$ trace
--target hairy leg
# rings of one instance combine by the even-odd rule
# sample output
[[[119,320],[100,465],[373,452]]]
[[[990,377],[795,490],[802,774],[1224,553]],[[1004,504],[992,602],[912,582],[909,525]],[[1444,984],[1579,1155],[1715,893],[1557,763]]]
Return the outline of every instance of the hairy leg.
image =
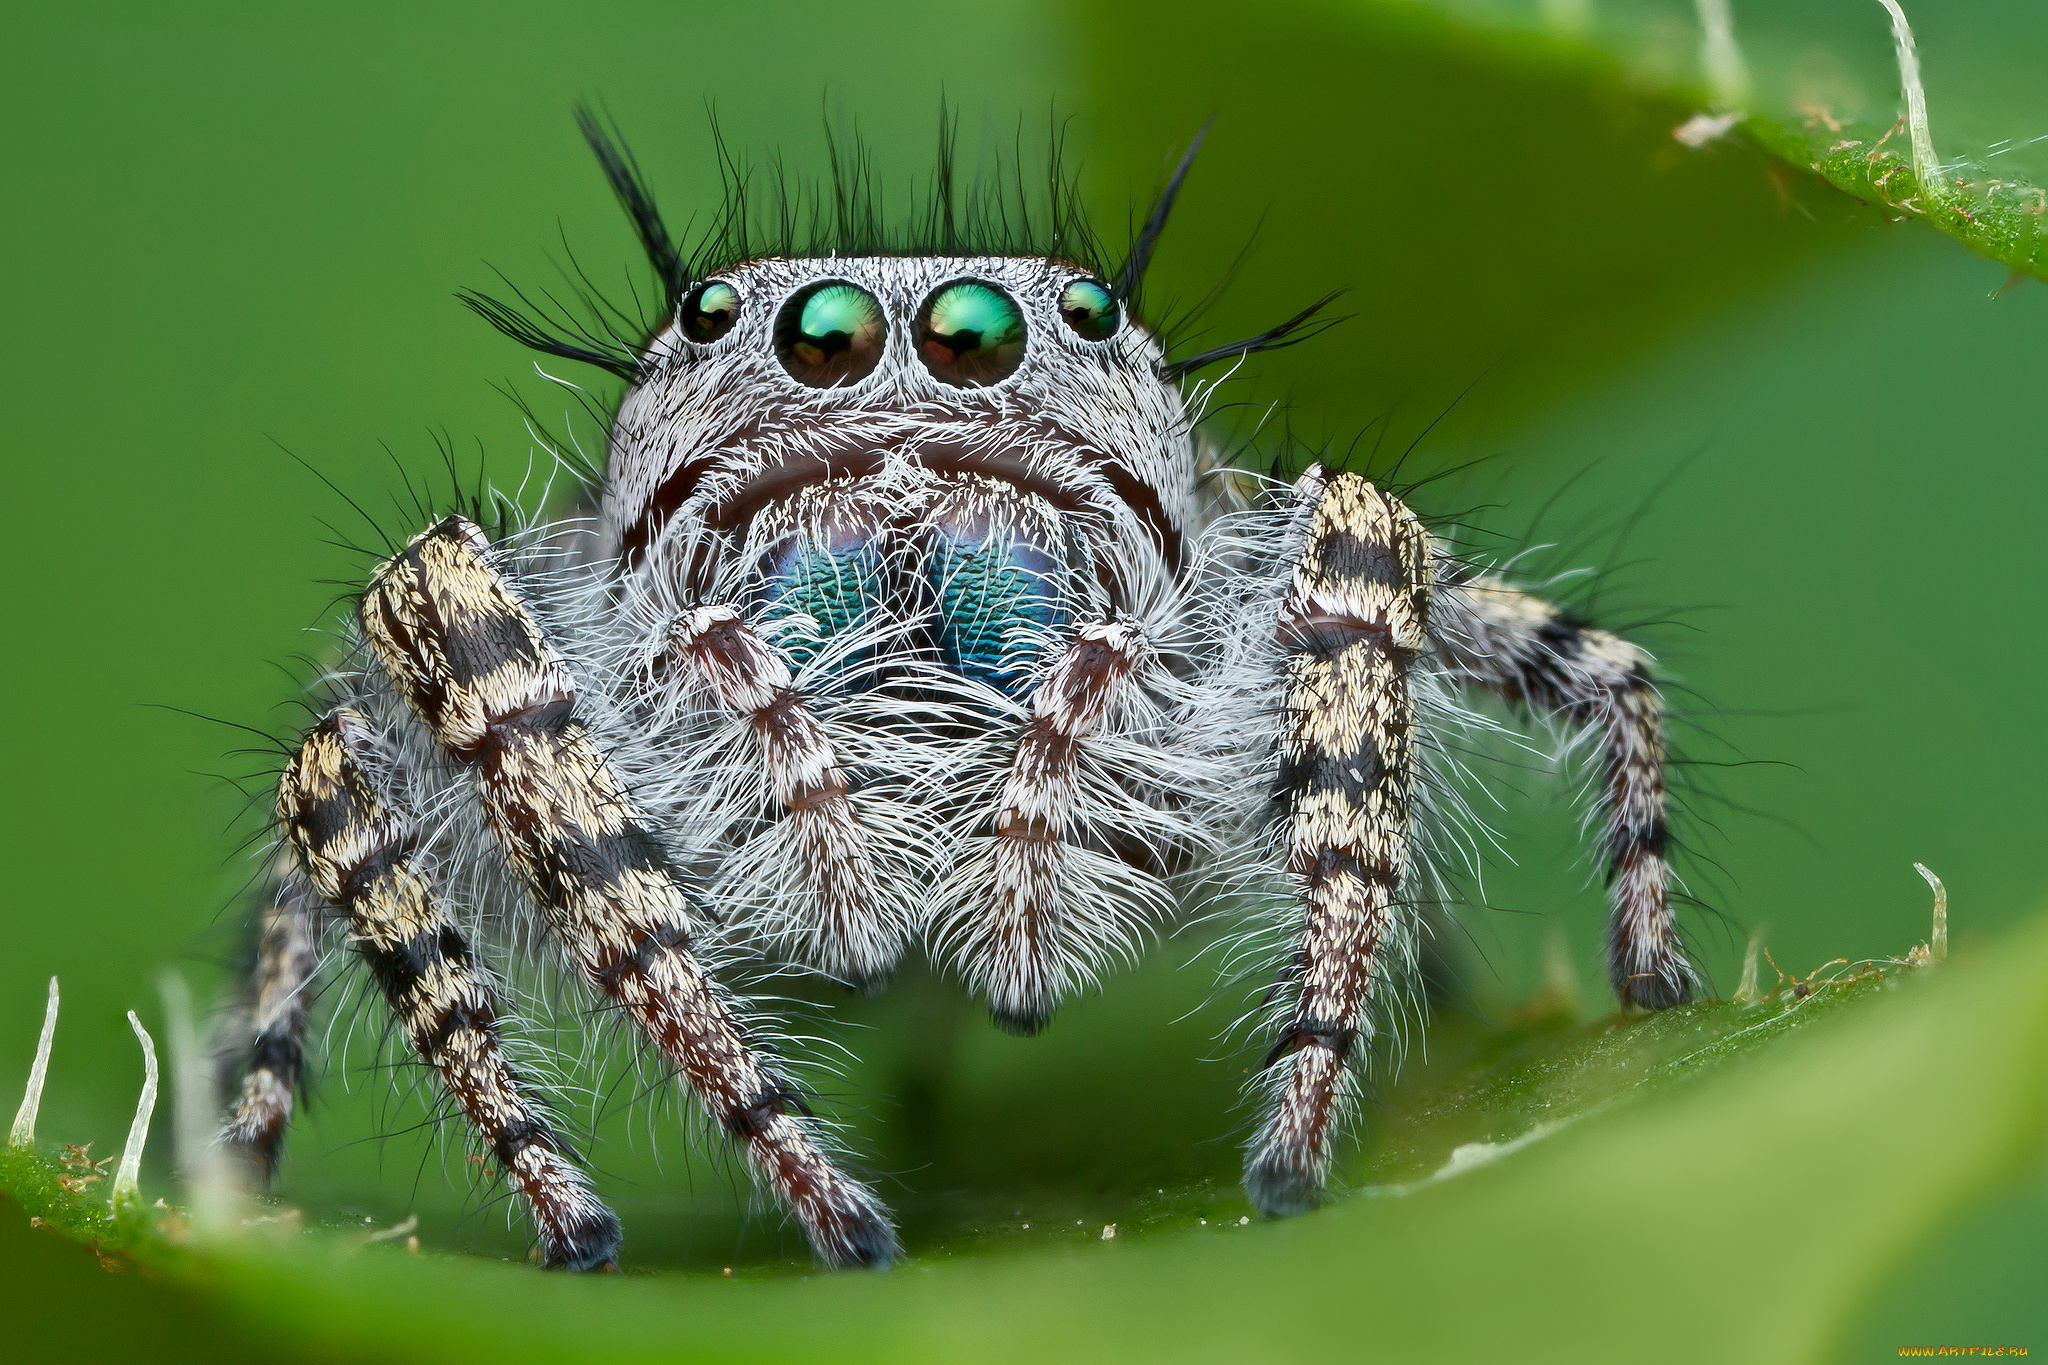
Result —
[[[1609,969],[1614,991],[1624,1003],[1646,1009],[1662,1009],[1689,1000],[1696,979],[1676,935],[1669,899],[1662,704],[1644,651],[1621,637],[1574,622],[1558,608],[1492,577],[1480,576],[1446,592],[1433,632],[1439,655],[1454,676],[1492,691],[1518,706],[1594,731],[1602,748],[1599,787],[1610,898]]]
[[[803,696],[793,688],[788,664],[727,606],[693,609],[672,625],[662,660],[666,667],[686,669],[712,691],[724,707],[750,724],[775,797],[795,835],[797,853],[809,877],[813,905],[803,924],[799,948],[804,958],[855,989],[878,990],[894,970],[902,951],[906,928],[900,918],[885,911],[868,842],[831,743]]]
[[[222,1135],[227,1143],[248,1153],[266,1179],[275,1173],[297,1093],[305,1072],[304,1038],[308,1001],[318,961],[316,910],[300,887],[287,885],[277,888],[262,920],[254,972],[253,1039],[248,1045],[240,1096]]]
[[[1278,994],[1282,1022],[1264,1072],[1267,1100],[1259,1130],[1248,1147],[1245,1175],[1247,1191],[1260,1211],[1278,1217],[1311,1208],[1321,1199],[1334,1145],[1358,1100],[1355,1074],[1371,1036],[1373,997],[1411,912],[1400,900],[1407,865],[1416,762],[1410,665],[1425,642],[1434,571],[1427,533],[1405,506],[1356,475],[1339,475],[1324,485],[1320,470],[1311,470],[1296,491],[1314,502],[1304,550],[1279,622],[1286,654],[1284,726],[1278,788],[1287,806],[1281,822],[1287,870],[1296,892],[1292,958],[1281,974]]]
[[[498,842],[588,983],[625,1011],[675,1066],[711,1116],[744,1148],[755,1170],[802,1224],[816,1255],[827,1264],[888,1265],[899,1254],[894,1230],[880,1202],[827,1155],[823,1134],[792,1085],[750,1041],[727,994],[707,973],[692,950],[694,917],[681,877],[670,865],[651,820],[638,808],[576,714],[576,686],[533,618],[489,563],[489,543],[476,525],[453,517],[423,533],[377,572],[359,610],[362,629],[409,705],[452,757],[469,768]]]
[[[1042,1028],[1072,984],[1078,927],[1066,843],[1075,796],[1080,744],[1099,726],[1137,662],[1144,641],[1128,626],[1113,621],[1082,625],[1032,695],[1032,718],[1026,723],[993,812],[993,842],[988,866],[974,868],[977,899],[950,912],[940,926],[941,939],[968,973],[970,985],[985,996],[996,1022],[1011,1032],[1029,1034]]]
[[[497,996],[462,932],[435,897],[430,881],[413,866],[409,822],[383,805],[364,766],[369,740],[360,718],[345,710],[331,715],[311,732],[286,770],[279,791],[279,813],[288,839],[314,889],[348,919],[353,946],[372,974],[415,1054],[432,1069],[533,1213],[544,1263],[581,1271],[607,1267],[616,1261],[620,1240],[619,1221],[598,1199],[505,1056],[499,1037]]]

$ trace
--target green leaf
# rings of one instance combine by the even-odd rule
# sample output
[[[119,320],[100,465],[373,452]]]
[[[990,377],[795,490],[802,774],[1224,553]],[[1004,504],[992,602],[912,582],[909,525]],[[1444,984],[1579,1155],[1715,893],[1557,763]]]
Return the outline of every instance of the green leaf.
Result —
[[[1105,1240],[1093,1224],[969,1255],[942,1238],[890,1275],[649,1273],[575,1279],[461,1257],[416,1256],[348,1234],[242,1235],[175,1256],[154,1236],[130,1242],[132,1253],[255,1330],[321,1353],[487,1356],[509,1360],[757,1359],[1206,1360],[1301,1358],[1327,1351],[1566,1360],[1624,1358],[1650,1340],[1671,1360],[1816,1360],[1838,1346],[1892,1265],[1958,1208],[2036,1167],[2048,1148],[2048,922],[2035,922],[1977,958],[1928,971],[1817,974],[1756,1006],[1705,1003],[1647,1019],[1486,1030],[1448,1041],[1467,1055],[1423,1070],[1395,1094],[1370,1166],[1408,1176],[1374,1180],[1318,1214],[1275,1224],[1245,1220],[1234,1193],[1193,1199],[1173,1215]]]
[[[1689,27],[1677,7],[1640,0],[1555,0],[1535,5],[1506,0],[1437,0],[1437,6],[1468,24],[1542,32],[1565,45],[1586,44],[1619,57],[1641,81],[1698,99],[1704,111],[1688,133],[1701,141],[1733,130],[1856,198],[1916,216],[2016,272],[2048,278],[2048,190],[2043,189],[2042,108],[2025,96],[2039,89],[2044,27],[2040,7],[1996,1],[1946,5],[1908,0],[1862,0],[1852,5],[1763,5],[1735,0],[1697,0]],[[2034,64],[1966,79],[1971,57],[1987,42],[2031,57]],[[1915,19],[1926,20],[1935,41],[1915,37]]]
[[[9,340],[23,506],[94,513],[19,517],[17,561],[67,570],[20,602],[15,746],[12,982],[61,969],[100,1005],[60,1042],[49,1132],[111,1135],[133,1105],[133,1046],[119,1020],[165,957],[232,955],[198,939],[236,876],[217,872],[226,803],[192,799],[225,740],[131,705],[161,700],[264,725],[282,686],[252,661],[285,654],[358,560],[311,547],[338,506],[262,441],[273,430],[377,509],[403,490],[371,439],[433,421],[492,434],[494,469],[517,481],[525,439],[478,377],[524,366],[444,299],[569,216],[578,251],[613,224],[564,114],[576,95],[613,91],[678,217],[713,202],[696,109],[706,90],[746,142],[805,150],[821,83],[918,164],[941,80],[995,116],[1079,104],[1102,202],[1151,185],[1172,142],[1223,111],[1151,285],[1159,305],[1206,295],[1266,214],[1263,242],[1205,321],[1213,341],[1260,330],[1335,285],[1354,284],[1352,325],[1257,367],[1311,435],[1344,441],[1391,404],[1404,439],[1482,373],[1481,424],[1432,460],[1507,450],[1519,509],[1604,452],[1652,482],[1682,449],[1709,440],[1703,478],[1643,525],[1652,603],[1728,602],[1684,676],[1731,713],[1747,752],[1800,763],[1808,785],[1737,793],[1728,911],[1805,950],[1867,951],[1925,913],[1906,859],[1925,856],[1976,894],[1949,971],[1822,994],[1789,1013],[1703,1005],[1647,1022],[1440,1024],[1374,1110],[1352,1184],[1385,1187],[1293,1224],[1240,1224],[1229,1111],[1243,1057],[1213,1064],[1207,976],[1166,953],[1027,1045],[982,1030],[949,989],[916,982],[831,1029],[870,1058],[845,1089],[877,1098],[856,1136],[901,1177],[918,1260],[891,1277],[806,1277],[741,1219],[715,1170],[598,1147],[640,1266],[689,1266],[576,1282],[490,1261],[519,1241],[395,1137],[384,1076],[333,1076],[295,1144],[286,1187],[316,1231],[204,1250],[55,1197],[46,1165],[9,1165],[10,1339],[111,1358],[230,1337],[263,1354],[539,1358],[1253,1358],[1334,1354],[1813,1358],[1875,1331],[1968,1340],[2040,1198],[2043,930],[1990,937],[2038,899],[2039,633],[2012,628],[2037,614],[2039,290],[1983,304],[1997,276],[1867,193],[1862,204],[1809,177],[1800,62],[1827,58],[1827,116],[1881,138],[1897,111],[1896,69],[1876,4],[1737,6],[1738,34],[1760,99],[1737,135],[1691,150],[1671,135],[1709,105],[1692,5],[1077,5],[1071,32],[1020,5],[991,18],[930,4],[911,25],[814,5],[765,43],[740,8],[566,22],[557,10],[413,16],[407,27],[166,28],[66,18],[34,33],[13,89],[22,325]],[[1976,4],[1990,39],[1959,69],[1955,23],[1915,5],[1938,149],[2027,164],[2041,10]],[[1570,819],[1532,820],[1538,781],[1500,823],[1526,867],[1490,882],[1488,899],[1590,936],[1598,892],[1572,893]],[[1474,989],[1497,1013],[1527,993],[1523,921],[1479,912]],[[23,1225],[30,1211],[134,1260],[117,1279]],[[361,1233],[418,1206],[426,1248],[417,1259]],[[1755,833],[1768,817],[1798,819],[1829,852]],[[177,1199],[157,1139],[142,1190]],[[114,344],[143,364],[88,364]],[[716,1267],[751,1232],[731,1282]]]

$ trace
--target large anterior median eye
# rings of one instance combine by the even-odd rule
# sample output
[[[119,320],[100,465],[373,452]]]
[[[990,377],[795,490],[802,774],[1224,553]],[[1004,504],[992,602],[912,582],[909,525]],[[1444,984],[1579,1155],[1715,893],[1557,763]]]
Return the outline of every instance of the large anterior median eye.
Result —
[[[881,358],[888,328],[882,308],[874,297],[853,284],[827,281],[798,293],[783,307],[774,330],[776,355],[792,376],[808,386],[827,388],[856,383],[874,371]]]
[[[947,383],[964,386],[982,386],[994,383],[1013,373],[1021,362],[1025,344],[1025,329],[1020,309],[1010,297],[991,285],[965,280],[941,288],[927,302],[918,317],[917,342],[919,353],[934,376]]]
[[[1109,289],[1099,281],[1085,279],[1072,282],[1062,293],[1059,308],[1062,317],[1077,335],[1089,341],[1105,340],[1116,332],[1120,321],[1119,308]]]
[[[696,286],[685,297],[679,310],[682,329],[687,339],[700,343],[714,342],[729,332],[737,319],[740,306],[740,296],[732,286],[721,281],[710,281]]]

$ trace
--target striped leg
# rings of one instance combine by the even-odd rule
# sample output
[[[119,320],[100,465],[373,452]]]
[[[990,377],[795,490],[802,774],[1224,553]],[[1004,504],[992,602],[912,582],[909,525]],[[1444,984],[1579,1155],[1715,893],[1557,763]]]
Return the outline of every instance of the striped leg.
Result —
[[[427,878],[413,866],[410,830],[404,818],[384,809],[361,761],[368,737],[356,715],[341,710],[314,728],[282,775],[278,812],[311,886],[348,919],[354,948],[366,963],[416,1055],[431,1067],[532,1211],[545,1264],[583,1271],[608,1267],[616,1260],[621,1235],[617,1219],[597,1198],[502,1053],[495,993],[459,928],[436,899]]]
[[[307,1002],[318,961],[316,911],[300,887],[279,887],[262,920],[255,970],[254,1037],[248,1048],[240,1097],[222,1135],[226,1142],[249,1153],[266,1179],[275,1173],[305,1066],[303,1037],[307,1019]]]
[[[869,992],[879,988],[894,970],[902,951],[906,930],[902,918],[884,911],[865,830],[859,821],[833,747],[803,697],[794,690],[788,666],[730,607],[710,607],[692,611],[672,625],[663,662],[688,669],[727,709],[749,721],[776,798],[795,837],[796,854],[809,879],[814,909],[800,927],[798,950],[805,959],[854,988]]]
[[[1124,624],[1104,622],[1082,626],[1033,694],[1032,717],[1024,729],[995,807],[990,861],[964,869],[974,898],[950,911],[939,931],[950,955],[965,968],[971,987],[985,996],[997,1024],[1012,1033],[1031,1034],[1042,1029],[1088,956],[1101,927],[1088,925],[1073,885],[1066,844],[1075,794],[1080,743],[1100,724],[1136,662],[1144,641]]]
[[[1489,689],[1516,705],[1595,731],[1602,748],[1600,786],[1611,912],[1609,942],[1610,979],[1617,996],[1625,1004],[1654,1010],[1689,1000],[1696,980],[1678,941],[1669,901],[1662,705],[1645,651],[1617,636],[1576,623],[1554,606],[1491,577],[1478,577],[1448,593],[1435,631],[1440,654],[1454,676]]]
[[[684,885],[665,857],[653,823],[640,812],[574,712],[577,695],[570,677],[532,617],[488,563],[488,544],[477,526],[454,517],[423,533],[377,572],[359,610],[362,629],[409,704],[452,757],[469,767],[500,846],[590,985],[621,1007],[674,1064],[706,1109],[745,1150],[757,1172],[801,1222],[817,1256],[827,1264],[887,1265],[898,1255],[895,1234],[884,1209],[865,1187],[843,1174],[824,1150],[821,1132],[789,1082],[750,1043],[726,992],[707,974],[692,951],[692,915]]]
[[[1279,1035],[1266,1064],[1267,1105],[1247,1155],[1246,1189],[1259,1210],[1275,1217],[1303,1211],[1320,1201],[1335,1141],[1357,1101],[1356,1068],[1372,1034],[1372,996],[1407,928],[1400,898],[1408,854],[1415,775],[1415,743],[1409,667],[1425,642],[1434,570],[1428,535],[1407,507],[1356,475],[1338,475],[1323,488],[1321,470],[1311,470],[1297,490],[1316,502],[1280,626],[1286,646],[1285,727],[1278,786],[1288,805],[1283,822],[1287,870],[1297,892],[1293,960],[1281,976]]]

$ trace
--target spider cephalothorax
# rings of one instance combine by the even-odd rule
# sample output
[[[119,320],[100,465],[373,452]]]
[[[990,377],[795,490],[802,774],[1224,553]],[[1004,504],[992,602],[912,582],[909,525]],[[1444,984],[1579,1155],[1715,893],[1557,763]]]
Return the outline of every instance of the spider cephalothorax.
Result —
[[[816,875],[808,894],[762,907],[813,964],[864,987],[886,975],[919,919],[959,917],[917,886],[951,872],[951,833],[934,828],[933,813],[958,814],[963,788],[994,780],[998,770],[976,761],[975,732],[1024,706],[1073,627],[1145,614],[1171,579],[1197,508],[1196,467],[1178,388],[1159,377],[1160,348],[1144,330],[1124,323],[1107,284],[1066,263],[1037,258],[873,257],[756,261],[723,271],[685,296],[677,323],[651,341],[642,379],[619,408],[601,505],[597,554],[654,599],[743,610],[767,648],[798,669],[828,653],[802,692],[854,690],[898,709],[886,732],[903,753],[870,759],[866,799],[922,808],[891,826],[888,863],[909,880],[887,887],[867,827],[849,808],[839,834],[849,857],[800,856]],[[962,968],[992,986],[998,1017],[1027,1030],[1048,1016],[1068,975],[1054,962],[999,965],[972,951]],[[1170,681],[1167,664],[1185,645],[1165,623],[1142,636],[1148,653],[1116,661]],[[807,788],[783,803],[795,827],[817,825],[844,803]],[[1036,939],[1055,959],[1092,951],[1050,925]],[[726,668],[731,638],[699,636],[698,654]],[[707,295],[718,305],[715,323],[698,322]],[[987,937],[963,922],[958,931],[985,948]]]
[[[568,977],[638,1026],[832,1263],[888,1263],[898,1252],[887,1211],[855,1180],[719,972],[737,958],[796,963],[871,991],[919,944],[1019,1033],[1044,1028],[1062,1000],[1198,898],[1234,907],[1273,987],[1247,1187],[1265,1212],[1294,1213],[1318,1200],[1376,1030],[1415,954],[1423,873],[1415,853],[1437,794],[1431,764],[1461,688],[1479,688],[1597,735],[1614,903],[1613,981],[1624,1001],[1656,1008],[1685,998],[1691,979],[1668,913],[1661,710],[1643,652],[1453,558],[1398,496],[1358,475],[1312,469],[1291,487],[1205,470],[1179,380],[1191,366],[1296,339],[1307,318],[1177,363],[1130,313],[1184,162],[1121,269],[1088,263],[1086,251],[962,250],[943,199],[941,246],[859,252],[737,251],[710,269],[684,264],[628,157],[598,136],[598,151],[651,254],[667,310],[648,336],[567,338],[494,303],[479,308],[529,345],[605,365],[630,383],[612,419],[606,470],[583,514],[490,536],[461,516],[431,526],[376,570],[361,600],[350,657],[329,676],[329,713],[286,768],[278,804],[290,868],[266,917],[253,1049],[231,1136],[274,1162],[302,1064],[299,1042],[321,926],[342,924],[402,1027],[530,1208],[547,1261],[586,1268],[614,1260],[619,1233],[502,1044],[492,956],[552,938]]]

